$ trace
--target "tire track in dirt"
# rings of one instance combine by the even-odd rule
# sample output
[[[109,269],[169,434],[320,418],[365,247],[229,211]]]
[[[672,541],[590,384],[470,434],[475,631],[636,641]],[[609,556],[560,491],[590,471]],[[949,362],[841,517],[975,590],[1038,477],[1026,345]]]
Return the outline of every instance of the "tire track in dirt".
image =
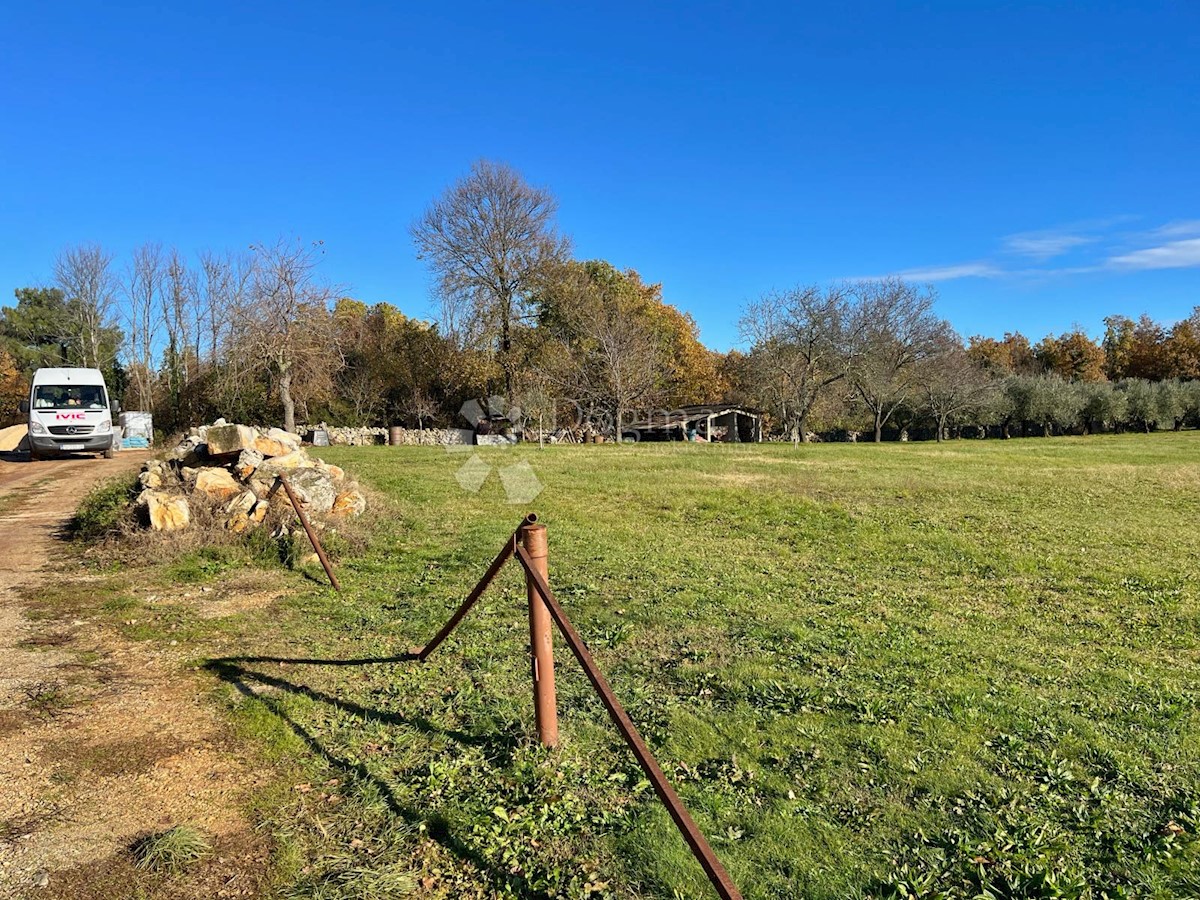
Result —
[[[147,454],[125,452],[112,460],[90,459],[27,463],[9,457],[0,461],[0,660],[0,858],[0,897],[246,897],[258,895],[268,858],[266,841],[252,832],[242,810],[257,776],[228,739],[199,682],[179,671],[177,659],[150,644],[128,641],[96,617],[98,598],[61,616],[31,618],[22,592],[50,580],[66,580],[77,586],[93,576],[70,570],[58,536],[82,497],[98,480],[133,469]],[[129,848],[138,838],[185,822],[212,835],[215,850],[208,861],[162,883],[135,870]]]

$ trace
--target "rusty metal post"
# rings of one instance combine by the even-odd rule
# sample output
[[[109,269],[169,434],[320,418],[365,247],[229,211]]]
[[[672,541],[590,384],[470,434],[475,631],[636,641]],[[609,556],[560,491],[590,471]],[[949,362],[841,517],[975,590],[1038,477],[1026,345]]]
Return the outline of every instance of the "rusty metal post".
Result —
[[[539,737],[543,745],[552,748],[558,745],[558,733],[551,616],[534,577],[527,574],[526,582],[529,607],[530,634],[535,713]],[[545,525],[527,524],[520,528],[520,542],[530,563],[544,582],[548,579],[548,545]]]
[[[317,555],[319,560],[335,590],[340,591],[340,584],[326,555],[324,550],[301,505],[284,475],[281,473],[277,475],[277,483],[282,485]]]

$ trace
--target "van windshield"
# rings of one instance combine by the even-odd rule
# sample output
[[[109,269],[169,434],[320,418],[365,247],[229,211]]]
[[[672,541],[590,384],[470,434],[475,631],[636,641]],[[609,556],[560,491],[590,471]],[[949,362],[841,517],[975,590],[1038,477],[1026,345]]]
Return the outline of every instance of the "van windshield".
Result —
[[[102,409],[106,408],[104,389],[101,385],[38,385],[35,389],[33,406],[37,409],[56,409],[69,408]]]

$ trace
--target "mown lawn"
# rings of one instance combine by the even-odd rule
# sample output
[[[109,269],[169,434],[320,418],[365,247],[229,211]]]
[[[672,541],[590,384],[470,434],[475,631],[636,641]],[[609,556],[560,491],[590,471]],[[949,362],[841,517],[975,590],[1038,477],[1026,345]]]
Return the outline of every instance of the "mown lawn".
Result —
[[[342,596],[314,585],[237,629],[250,656],[354,662],[348,665],[232,659],[209,666],[249,698],[236,705],[236,719],[307,780],[264,814],[282,841],[284,892],[295,896],[566,897],[708,897],[710,889],[563,645],[557,645],[562,749],[546,753],[534,739],[523,586],[516,564],[429,663],[381,662],[425,641],[456,607],[524,513],[534,509],[549,528],[551,583],[633,717],[747,898],[941,897],[1190,897],[1200,895],[1200,642],[1200,433],[904,445],[532,447],[479,453],[493,469],[479,493],[461,488],[454,475],[471,455],[434,448],[332,448],[321,453],[389,499],[384,518],[364,549],[341,553]],[[509,505],[498,475],[525,460],[545,488],[532,504]]]

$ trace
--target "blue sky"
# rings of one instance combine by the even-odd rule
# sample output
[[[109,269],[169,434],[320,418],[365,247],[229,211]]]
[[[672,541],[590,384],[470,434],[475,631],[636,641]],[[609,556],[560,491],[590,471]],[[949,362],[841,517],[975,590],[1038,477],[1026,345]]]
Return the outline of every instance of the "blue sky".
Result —
[[[431,315],[428,276],[414,255],[407,227],[435,195],[481,157],[505,160],[556,194],[578,257],[602,257],[663,284],[666,299],[695,315],[707,343],[722,349],[734,344],[741,303],[773,287],[897,272],[936,284],[940,311],[965,335],[1019,329],[1034,338],[1078,324],[1096,335],[1111,312],[1178,320],[1200,300],[1200,3],[990,3],[964,2],[796,4],[369,3],[131,4],[125,2],[0,4],[5,49],[0,56],[0,291],[48,280],[53,256],[63,245],[94,240],[123,256],[146,239],[185,249],[234,248],[287,235],[326,241],[326,275],[366,302],[391,301],[413,315]]]

